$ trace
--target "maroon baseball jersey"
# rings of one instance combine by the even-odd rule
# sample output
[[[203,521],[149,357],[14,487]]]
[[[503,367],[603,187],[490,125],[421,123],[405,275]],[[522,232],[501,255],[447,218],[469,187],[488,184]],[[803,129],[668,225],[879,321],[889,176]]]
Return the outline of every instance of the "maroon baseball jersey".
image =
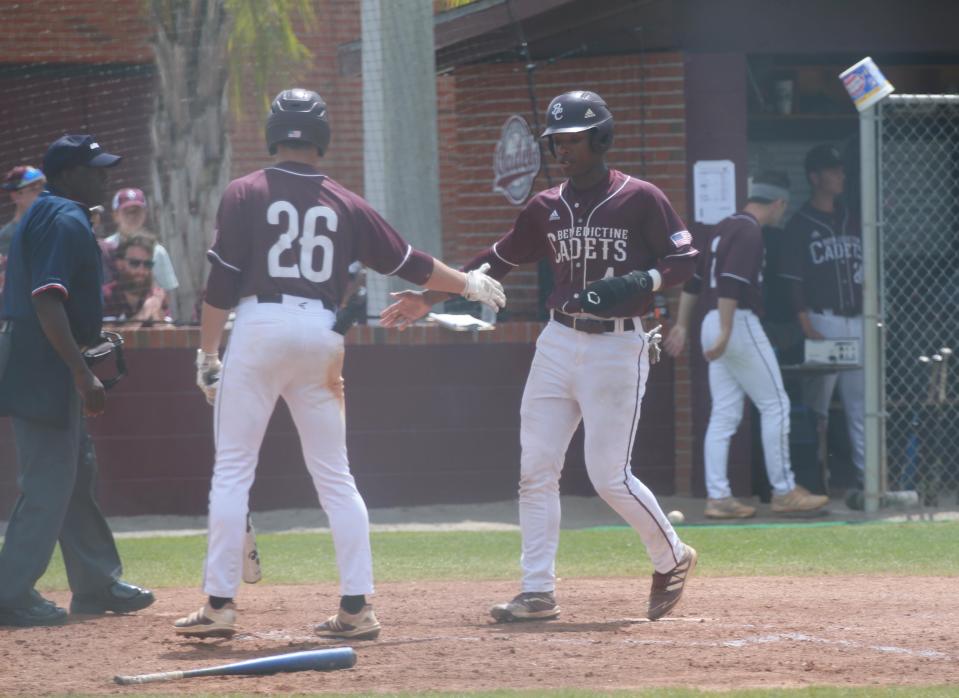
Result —
[[[827,310],[846,316],[855,316],[862,313],[863,260],[861,230],[845,209],[838,205],[833,213],[819,211],[807,203],[790,220],[785,230],[781,276],[792,283],[794,308],[797,312],[805,310],[820,312]]]
[[[764,247],[761,227],[756,218],[746,212],[739,212],[720,221],[712,232],[707,250],[694,276],[686,286],[685,291],[697,294],[706,286],[706,310],[717,308],[719,298],[730,298],[738,300],[738,308],[750,310],[760,317],[764,314],[762,282],[764,263]]]
[[[364,199],[307,165],[285,162],[252,173],[230,183],[224,193],[218,211],[215,243],[207,255],[213,265],[205,299],[214,307],[231,308],[244,296],[282,294],[320,300],[331,309],[339,308],[350,279],[349,267],[355,260],[385,275],[396,275],[413,283],[422,284],[431,276],[433,257],[413,249]]]
[[[581,312],[579,293],[589,284],[608,276],[620,276],[636,270],[658,269],[664,288],[682,283],[694,273],[697,251],[691,246],[692,238],[662,191],[653,185],[611,169],[607,178],[591,189],[578,191],[567,182],[535,195],[519,214],[511,231],[466,265],[465,269],[472,269],[487,261],[491,266],[490,275],[499,280],[518,265],[535,262],[546,256],[551,263],[555,287],[547,300],[547,307],[570,313]],[[648,312],[654,300],[650,296],[631,299],[609,310],[605,317],[632,317]]]

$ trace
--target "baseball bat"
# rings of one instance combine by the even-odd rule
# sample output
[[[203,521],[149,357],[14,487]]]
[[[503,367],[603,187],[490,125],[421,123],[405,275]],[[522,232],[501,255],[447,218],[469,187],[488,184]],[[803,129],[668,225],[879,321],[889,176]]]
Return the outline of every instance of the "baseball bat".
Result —
[[[356,655],[353,649],[348,647],[341,647],[268,656],[224,665],[186,670],[127,676],[114,676],[115,683],[122,685],[141,684],[205,676],[230,675],[266,675],[314,670],[319,671],[327,671],[354,667],[356,660]]]

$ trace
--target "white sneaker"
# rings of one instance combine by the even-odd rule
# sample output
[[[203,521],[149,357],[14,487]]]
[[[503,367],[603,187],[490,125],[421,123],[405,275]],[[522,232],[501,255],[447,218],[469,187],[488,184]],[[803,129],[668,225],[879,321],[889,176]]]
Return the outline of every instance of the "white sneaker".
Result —
[[[322,624],[315,626],[315,633],[322,637],[360,639],[375,639],[379,635],[381,627],[370,604],[366,604],[357,614],[350,614],[340,608],[336,614],[330,617]]]
[[[531,620],[548,620],[556,618],[560,615],[560,608],[557,603],[553,592],[525,592],[515,596],[510,602],[493,605],[490,610],[490,614],[498,622],[507,622]]]
[[[197,611],[174,622],[174,628],[177,635],[192,637],[215,637],[230,638],[236,633],[236,605],[230,601],[220,609],[213,609],[207,602]]]

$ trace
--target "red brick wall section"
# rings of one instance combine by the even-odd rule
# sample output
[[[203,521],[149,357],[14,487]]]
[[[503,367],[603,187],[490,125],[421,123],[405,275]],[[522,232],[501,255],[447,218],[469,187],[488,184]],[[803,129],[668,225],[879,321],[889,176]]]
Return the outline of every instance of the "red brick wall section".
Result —
[[[103,63],[148,63],[153,61],[153,52],[149,42],[150,33],[143,0],[32,0],[6,0],[0,4],[0,63],[98,64]]]

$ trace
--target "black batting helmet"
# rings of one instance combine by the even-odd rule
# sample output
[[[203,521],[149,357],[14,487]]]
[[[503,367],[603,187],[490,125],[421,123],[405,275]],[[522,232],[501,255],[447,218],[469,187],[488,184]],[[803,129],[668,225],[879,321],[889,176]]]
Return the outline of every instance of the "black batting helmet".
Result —
[[[571,91],[558,96],[551,101],[547,111],[547,126],[540,138],[549,138],[549,149],[555,156],[555,149],[551,135],[559,133],[573,133],[590,130],[590,146],[597,153],[606,152],[611,145],[613,137],[613,117],[604,100],[596,92],[586,91]]]
[[[275,154],[277,144],[286,141],[303,141],[313,144],[322,156],[330,143],[331,134],[325,102],[319,94],[309,90],[295,88],[281,91],[271,103],[271,112],[267,120],[265,131],[266,140],[270,154]]]

